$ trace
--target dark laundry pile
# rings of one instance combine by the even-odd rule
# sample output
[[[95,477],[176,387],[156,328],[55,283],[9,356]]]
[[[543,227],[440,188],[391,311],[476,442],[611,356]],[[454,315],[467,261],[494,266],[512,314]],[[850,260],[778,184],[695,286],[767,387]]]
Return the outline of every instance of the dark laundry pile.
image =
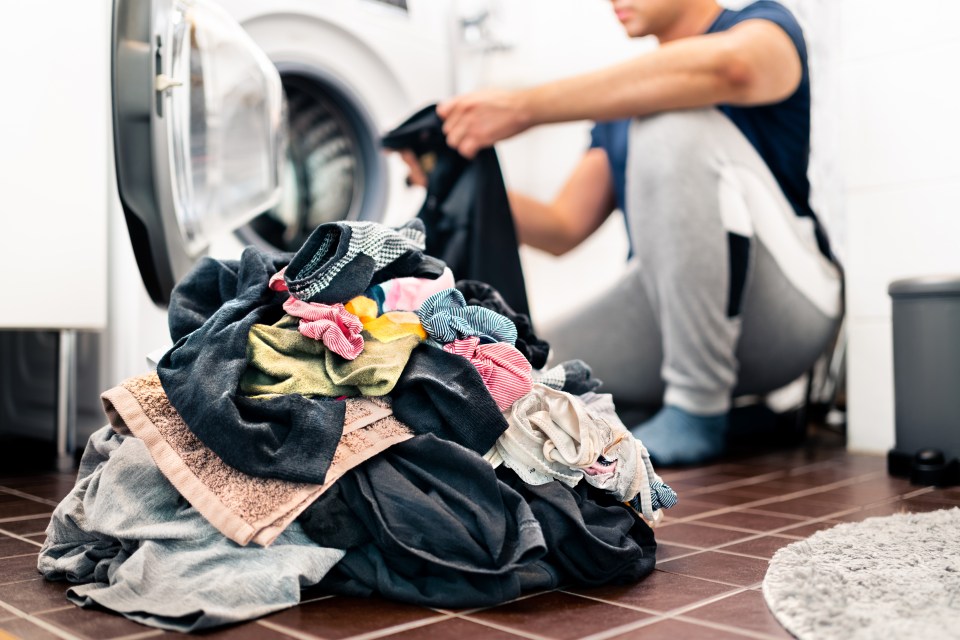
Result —
[[[317,584],[333,593],[384,597],[435,607],[488,606],[533,590],[636,581],[653,571],[656,544],[650,527],[677,498],[654,472],[645,449],[618,420],[612,402],[580,360],[535,370],[549,347],[533,333],[529,318],[512,310],[494,288],[476,281],[455,281],[451,270],[423,253],[423,225],[416,219],[395,230],[376,223],[329,223],[318,228],[297,255],[275,256],[247,247],[239,261],[202,260],[174,291],[168,316],[174,344],[153,373],[128,380],[102,395],[109,424],[90,438],[75,487],[55,511],[38,565],[45,577],[81,583],[67,591],[70,600],[83,606],[100,605],[156,627],[187,631],[253,618],[298,603],[300,588]]]
[[[624,426],[586,363],[571,360],[546,369],[549,346],[535,335],[530,319],[466,264],[466,280],[428,251],[427,228],[419,217],[395,229],[373,222],[335,222],[318,226],[297,253],[276,255],[248,246],[239,260],[202,259],[172,293],[168,322],[174,344],[150,374],[129,379],[101,395],[109,424],[89,438],[74,488],[54,512],[37,566],[46,579],[71,581],[66,597],[80,606],[102,606],[149,626],[189,632],[250,619],[299,603],[301,588],[316,585],[334,594],[383,597],[434,607],[494,606],[531,591],[568,586],[635,582],[653,572],[656,546],[652,528],[677,496],[655,473],[646,449]]]

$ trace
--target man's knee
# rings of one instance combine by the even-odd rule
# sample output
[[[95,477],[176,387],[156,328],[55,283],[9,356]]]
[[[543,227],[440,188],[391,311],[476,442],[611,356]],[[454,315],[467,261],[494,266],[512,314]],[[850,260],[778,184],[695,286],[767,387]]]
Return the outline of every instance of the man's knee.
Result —
[[[631,125],[629,141],[630,165],[632,172],[636,174],[666,176],[686,174],[692,164],[708,160],[708,150],[715,148],[717,131],[733,125],[717,109],[693,109],[666,112],[636,119]]]

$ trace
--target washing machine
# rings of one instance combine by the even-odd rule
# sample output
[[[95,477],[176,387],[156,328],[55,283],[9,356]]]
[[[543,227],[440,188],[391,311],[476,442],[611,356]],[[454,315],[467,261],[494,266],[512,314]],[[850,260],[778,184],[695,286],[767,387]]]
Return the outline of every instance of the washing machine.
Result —
[[[334,220],[375,220],[394,225],[417,214],[424,194],[405,185],[406,171],[401,161],[382,152],[379,137],[421,106],[449,97],[454,89],[457,41],[476,21],[461,18],[454,2],[438,0],[114,0],[112,71],[117,210],[111,213],[108,316],[104,385],[111,385],[144,369],[144,354],[169,347],[164,310],[173,287],[202,255],[235,259],[246,244],[270,250],[295,251],[317,225]]]

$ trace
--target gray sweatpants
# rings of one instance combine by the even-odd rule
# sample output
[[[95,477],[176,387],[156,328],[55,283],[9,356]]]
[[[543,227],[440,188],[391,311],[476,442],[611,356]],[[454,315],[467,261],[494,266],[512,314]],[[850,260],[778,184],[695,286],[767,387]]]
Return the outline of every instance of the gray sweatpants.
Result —
[[[602,292],[543,329],[542,336],[551,343],[556,362],[578,357],[588,362],[620,406],[670,404],[703,416],[728,410],[733,396],[767,393],[792,381],[809,369],[835,335],[841,313],[841,279],[837,268],[817,250],[811,220],[796,216],[765,163],[735,125],[715,109],[670,112],[636,120],[631,124],[626,182],[626,205],[632,244],[636,255],[625,274]]]

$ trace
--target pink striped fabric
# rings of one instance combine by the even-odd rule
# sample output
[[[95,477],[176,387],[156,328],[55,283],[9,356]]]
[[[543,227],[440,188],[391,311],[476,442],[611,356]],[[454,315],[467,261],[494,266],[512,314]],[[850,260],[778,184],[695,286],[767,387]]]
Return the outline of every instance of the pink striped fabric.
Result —
[[[481,378],[502,412],[512,406],[514,402],[532,391],[531,365],[517,349],[508,343],[502,342],[481,345],[478,337],[473,336],[443,345],[444,351],[463,356],[472,362],[480,374]]]
[[[268,285],[271,290],[278,291],[288,291],[288,288],[284,278],[286,266],[270,278]]]
[[[300,333],[309,338],[322,341],[327,348],[348,360],[353,360],[363,351],[364,339],[360,334],[364,327],[359,318],[347,311],[342,304],[329,305],[305,302],[291,296],[284,302],[283,307],[288,314],[301,319],[298,328]]]

